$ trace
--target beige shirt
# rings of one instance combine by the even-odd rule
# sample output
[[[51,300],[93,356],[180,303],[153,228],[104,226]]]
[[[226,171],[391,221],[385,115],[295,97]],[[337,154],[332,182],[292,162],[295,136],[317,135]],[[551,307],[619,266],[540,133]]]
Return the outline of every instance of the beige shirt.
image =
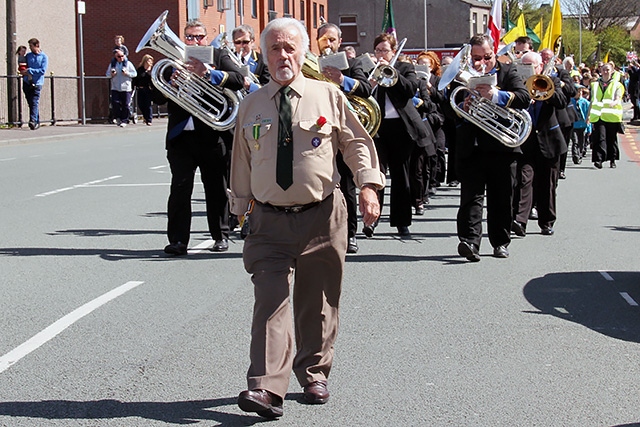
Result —
[[[379,168],[377,153],[372,140],[353,112],[349,110],[346,98],[338,87],[328,83],[307,79],[300,74],[291,84],[292,128],[294,153],[293,184],[285,191],[276,182],[276,168],[278,133],[278,109],[281,86],[273,80],[259,90],[247,96],[241,103],[237,117],[232,154],[230,188],[230,208],[232,213],[239,215],[245,214],[250,199],[279,206],[289,206],[302,205],[323,200],[333,192],[340,180],[335,161],[338,150],[342,151],[345,162],[353,172],[356,185],[360,188],[365,184],[371,184],[379,189],[384,187],[385,179]],[[326,124],[318,125],[320,118],[326,119]]]

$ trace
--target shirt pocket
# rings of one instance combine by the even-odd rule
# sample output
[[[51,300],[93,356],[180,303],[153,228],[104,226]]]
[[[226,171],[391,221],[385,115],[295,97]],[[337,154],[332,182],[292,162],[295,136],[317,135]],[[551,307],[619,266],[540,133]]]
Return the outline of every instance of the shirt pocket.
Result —
[[[250,149],[252,161],[258,164],[274,156],[274,145],[273,141],[278,140],[272,134],[273,124],[262,124],[258,126],[251,124],[245,126],[243,129],[245,139]]]
[[[301,156],[322,156],[332,151],[332,143],[331,138],[332,128],[331,124],[327,122],[322,126],[317,126],[317,121],[311,120],[300,120],[299,125],[301,132],[301,137],[294,139],[294,141],[301,140],[304,144],[308,144],[308,149],[301,150]]]

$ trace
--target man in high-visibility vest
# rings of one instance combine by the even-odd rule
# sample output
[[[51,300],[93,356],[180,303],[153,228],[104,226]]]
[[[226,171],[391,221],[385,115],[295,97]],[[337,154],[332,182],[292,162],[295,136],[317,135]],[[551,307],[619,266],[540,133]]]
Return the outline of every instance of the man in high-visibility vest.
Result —
[[[591,108],[589,114],[589,121],[593,124],[592,139],[592,160],[596,168],[601,169],[604,161],[610,161],[610,168],[616,168],[615,161],[619,159],[619,151],[617,134],[621,127],[623,114],[622,99],[624,92],[624,85],[617,80],[612,78],[614,69],[611,64],[607,63],[601,66],[601,78],[591,84]]]

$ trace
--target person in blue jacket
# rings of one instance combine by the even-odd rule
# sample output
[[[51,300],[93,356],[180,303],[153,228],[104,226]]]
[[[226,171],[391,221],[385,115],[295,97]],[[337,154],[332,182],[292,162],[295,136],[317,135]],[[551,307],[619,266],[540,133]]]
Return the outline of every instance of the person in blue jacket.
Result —
[[[29,106],[29,125],[30,129],[35,130],[40,127],[39,108],[40,93],[44,83],[44,78],[48,65],[48,57],[41,49],[39,39],[33,38],[28,41],[30,51],[26,56],[27,68],[20,71],[23,78],[23,90]]]

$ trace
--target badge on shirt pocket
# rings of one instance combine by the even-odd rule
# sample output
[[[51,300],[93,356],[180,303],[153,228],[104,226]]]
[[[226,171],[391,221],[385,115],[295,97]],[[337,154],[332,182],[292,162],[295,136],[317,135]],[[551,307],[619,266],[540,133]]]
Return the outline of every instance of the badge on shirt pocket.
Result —
[[[302,120],[298,123],[302,131],[303,129],[302,143],[303,145],[301,155],[306,156],[323,154],[331,148],[331,141],[330,136],[332,131],[332,127],[322,115],[321,118],[317,120]]]

